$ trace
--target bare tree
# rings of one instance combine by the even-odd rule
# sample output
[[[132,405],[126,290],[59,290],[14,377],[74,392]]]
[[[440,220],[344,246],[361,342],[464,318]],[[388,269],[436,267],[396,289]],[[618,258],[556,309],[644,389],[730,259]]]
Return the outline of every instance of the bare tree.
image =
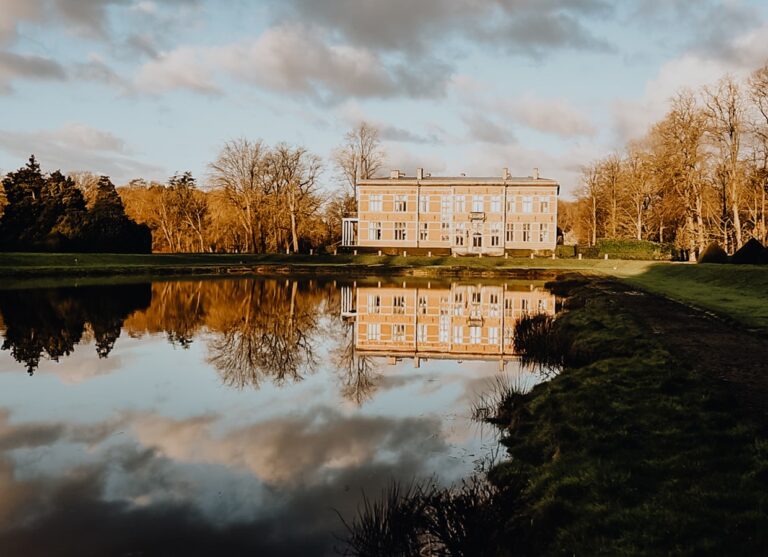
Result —
[[[590,245],[594,246],[596,244],[598,232],[598,212],[602,192],[598,166],[595,164],[582,167],[582,172],[581,183],[577,194],[587,208],[587,222],[585,223],[588,231]]]
[[[755,110],[755,117],[751,129],[755,144],[753,157],[754,165],[753,183],[756,191],[756,196],[759,200],[759,213],[758,221],[759,237],[764,241],[768,241],[768,231],[766,227],[766,190],[768,190],[768,63],[754,72],[750,77],[748,83],[750,99]]]
[[[279,143],[266,157],[267,172],[269,176],[270,192],[276,195],[277,199],[285,202],[279,204],[287,212],[292,248],[294,252],[299,252],[299,226],[301,221],[308,216],[318,211],[320,203],[317,193],[317,182],[322,166],[320,158],[301,147],[292,147],[284,143]]]
[[[242,138],[225,143],[215,162],[209,163],[209,178],[211,185],[224,190],[238,215],[238,219],[244,231],[245,251],[256,251],[257,245],[262,236],[260,207],[264,192],[263,169],[266,150],[260,140],[254,142]]]
[[[75,171],[68,174],[70,178],[74,181],[76,186],[81,190],[86,201],[87,206],[90,208],[93,204],[99,181],[99,176],[91,172],[85,171]]]
[[[382,166],[385,154],[381,147],[379,132],[375,126],[363,121],[345,135],[343,144],[334,151],[333,158],[340,179],[353,199],[356,198],[356,188],[357,180],[373,178]]]
[[[743,96],[739,86],[732,76],[727,76],[720,80],[714,89],[704,88],[704,99],[707,116],[707,133],[718,148],[722,165],[726,172],[727,180],[726,198],[729,205],[734,231],[735,249],[740,248],[743,242],[742,227],[740,212],[741,203],[742,177],[740,163],[742,138],[745,128],[745,109]]]

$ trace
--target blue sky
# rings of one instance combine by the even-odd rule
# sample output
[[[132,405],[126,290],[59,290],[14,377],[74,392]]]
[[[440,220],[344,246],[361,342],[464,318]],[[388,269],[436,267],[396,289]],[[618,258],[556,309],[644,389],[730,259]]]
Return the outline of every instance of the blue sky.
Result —
[[[0,171],[18,168],[33,151],[46,169],[87,170],[110,175],[117,184],[136,177],[163,180],[176,171],[190,170],[204,182],[206,168],[224,141],[238,137],[303,145],[327,158],[347,130],[362,118],[380,127],[390,167],[412,172],[419,165],[434,174],[500,175],[503,166],[517,175],[527,175],[537,165],[544,176],[560,180],[567,195],[577,184],[579,166],[622,146],[626,140],[639,136],[664,113],[667,99],[683,86],[695,88],[714,82],[725,73],[744,76],[768,60],[768,3],[740,1],[627,0],[619,3],[600,0],[224,0],[0,0]],[[330,186],[335,181],[329,164],[323,180]]]

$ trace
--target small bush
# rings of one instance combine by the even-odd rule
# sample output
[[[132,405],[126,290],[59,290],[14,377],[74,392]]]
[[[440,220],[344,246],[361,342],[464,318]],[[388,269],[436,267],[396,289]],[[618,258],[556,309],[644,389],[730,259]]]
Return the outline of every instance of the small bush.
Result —
[[[768,250],[757,240],[752,238],[732,255],[731,262],[735,264],[768,264]]]
[[[699,256],[698,263],[717,263],[719,264],[728,263],[728,256],[724,249],[716,242],[712,242]]]
[[[573,245],[556,245],[556,258],[572,258],[576,256],[577,246]]]

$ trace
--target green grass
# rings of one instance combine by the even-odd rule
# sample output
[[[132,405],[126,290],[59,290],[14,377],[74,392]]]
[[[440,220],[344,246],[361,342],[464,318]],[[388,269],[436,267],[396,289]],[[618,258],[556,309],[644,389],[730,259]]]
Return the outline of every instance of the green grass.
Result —
[[[688,264],[650,264],[643,268],[622,267],[610,273],[633,285],[648,291],[666,296],[735,320],[748,327],[768,331],[768,266],[707,264],[696,265]]]
[[[558,555],[752,555],[764,553],[768,539],[768,441],[748,417],[740,415],[739,406],[714,379],[694,373],[674,357],[670,349],[644,327],[609,294],[586,286],[576,293],[571,310],[558,319],[559,332],[569,338],[580,363],[567,366],[559,376],[499,409],[510,459],[492,470],[490,477],[500,488],[521,489],[510,512],[507,536],[524,541],[525,554]]]

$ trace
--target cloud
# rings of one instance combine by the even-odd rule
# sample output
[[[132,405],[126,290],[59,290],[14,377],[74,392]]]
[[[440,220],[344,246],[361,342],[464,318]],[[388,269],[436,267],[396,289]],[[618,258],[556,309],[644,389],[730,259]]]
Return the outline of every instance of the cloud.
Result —
[[[610,3],[599,0],[583,0],[577,3],[561,0],[422,0],[415,2],[408,0],[392,0],[388,2],[349,0],[333,0],[322,2],[311,0],[290,0],[272,5],[278,21],[309,22],[331,30],[353,45],[362,45],[379,50],[406,52],[410,54],[429,52],[435,44],[453,40],[478,40],[499,48],[504,51],[539,57],[550,51],[566,47],[585,49],[605,49],[607,43],[595,37],[580,21],[583,16],[607,15],[613,12]]]
[[[507,144],[515,141],[514,135],[509,128],[501,124],[494,122],[479,111],[463,114],[462,119],[467,127],[470,140],[495,144]]]
[[[109,176],[118,181],[130,179],[138,175],[165,176],[167,172],[160,167],[150,164],[146,164],[131,157],[132,153],[123,140],[108,132],[94,128],[83,123],[73,122],[52,130],[16,131],[0,129],[0,149],[24,161],[31,154],[35,154],[43,167],[50,170],[59,168],[65,171],[88,170]]]
[[[596,130],[587,117],[565,99],[549,99],[537,98],[527,95],[520,98],[501,102],[497,105],[501,112],[508,114],[517,122],[544,133],[548,133],[565,138],[594,135]]]
[[[274,419],[220,435],[215,433],[215,416],[203,416],[181,421],[160,416],[142,416],[135,421],[133,428],[137,439],[146,446],[153,447],[166,457],[179,461],[217,463],[249,470],[263,481],[272,484],[294,483],[298,481],[311,484],[321,481],[335,470],[358,466],[377,460],[377,456],[388,451],[417,455],[422,451],[439,451],[445,448],[443,441],[432,436],[433,431],[439,430],[439,424],[430,419],[408,419],[396,420],[380,417],[345,417],[334,411],[317,408],[295,417]]]
[[[11,91],[11,84],[13,80],[21,78],[25,79],[52,80],[62,80],[66,79],[66,73],[63,67],[58,63],[48,58],[30,55],[22,55],[9,52],[0,51],[0,93],[7,93]]]
[[[218,415],[173,419],[150,414],[133,414],[85,426],[59,425],[45,422],[11,423],[7,414],[0,413],[0,544],[6,555],[68,555],[181,554],[187,555],[236,554],[289,556],[331,554],[336,536],[345,533],[336,511],[348,519],[355,514],[363,488],[372,497],[394,479],[407,482],[430,474],[430,450],[449,450],[442,438],[434,435],[437,419],[404,419],[345,417],[331,410],[272,420],[222,433]],[[270,469],[284,465],[296,474],[287,485],[269,486],[251,472],[250,462],[269,462]],[[148,445],[127,436],[116,436],[124,431],[152,441]],[[277,470],[272,474],[281,479],[286,472]]]
[[[185,89],[205,94],[220,94],[222,90],[216,82],[216,74],[221,73],[240,82],[254,84],[271,91],[309,97],[325,102],[335,102],[348,97],[368,98],[401,96],[420,97],[432,97],[444,94],[448,76],[445,66],[434,60],[426,60],[419,64],[410,64],[400,61],[385,60],[369,49],[341,44],[331,44],[328,37],[315,28],[292,25],[268,29],[256,40],[243,41],[215,47],[180,47],[166,53],[140,67],[134,82],[139,90],[151,92]]]

